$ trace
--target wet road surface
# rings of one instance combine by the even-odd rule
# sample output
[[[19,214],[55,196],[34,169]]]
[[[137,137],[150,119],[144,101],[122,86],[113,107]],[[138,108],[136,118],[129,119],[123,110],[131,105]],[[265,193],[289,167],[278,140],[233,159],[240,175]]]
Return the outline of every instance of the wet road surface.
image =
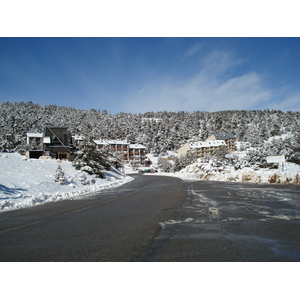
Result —
[[[300,186],[263,185],[249,184],[199,181],[186,183],[187,197],[183,207],[180,219],[176,219],[160,224],[164,228],[155,239],[151,249],[139,260],[148,261],[214,261],[218,262],[227,261],[234,262],[247,261],[263,261],[267,262],[278,261],[300,261]]]
[[[183,182],[176,178],[143,176],[139,175],[135,180],[118,188],[108,190],[85,198],[81,200],[72,200],[46,204],[30,208],[0,213],[0,261],[133,261],[138,254],[145,252],[161,228],[159,222],[166,221],[178,214],[178,209],[182,207],[185,191]]]
[[[78,200],[62,201],[9,212],[0,213],[0,261],[176,261],[300,261],[300,186],[265,185],[196,181],[183,182],[177,178],[145,175],[137,175],[135,180],[123,186]]]

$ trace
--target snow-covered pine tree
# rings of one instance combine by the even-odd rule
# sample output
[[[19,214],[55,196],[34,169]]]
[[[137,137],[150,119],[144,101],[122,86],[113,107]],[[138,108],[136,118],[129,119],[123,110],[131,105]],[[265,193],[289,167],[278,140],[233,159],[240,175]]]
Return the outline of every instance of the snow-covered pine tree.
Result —
[[[62,185],[66,183],[67,181],[66,177],[65,179],[65,174],[60,165],[58,165],[54,178],[54,181],[57,182]]]
[[[104,170],[109,170],[110,166],[107,155],[105,151],[98,151],[96,148],[95,144],[92,140],[88,140],[78,152],[76,157],[72,163],[72,164],[77,170],[81,170],[91,175],[95,175],[100,178],[104,178]]]
[[[101,151],[102,155],[106,157],[110,165],[119,170],[123,167],[122,158],[123,158],[123,154],[119,154],[119,155],[115,153],[111,153],[106,150],[103,150]]]
[[[42,132],[45,125],[60,126],[66,126],[72,135],[84,135],[85,127],[98,139],[127,139],[129,143],[142,143],[147,147],[149,152],[155,152],[160,153],[167,150],[177,150],[190,139],[203,140],[215,132],[233,132],[240,141],[246,141],[257,146],[270,137],[284,134],[288,129],[292,136],[296,133],[300,118],[300,112],[285,112],[268,110],[244,111],[194,112],[150,112],[143,114],[122,113],[115,115],[111,115],[106,111],[91,109],[90,111],[54,105],[41,106],[30,102],[26,103],[22,102],[18,103],[2,102],[0,106],[0,151],[4,149],[22,151],[26,143],[26,132]],[[291,137],[293,146],[296,138]],[[296,147],[292,151],[299,152]],[[145,118],[151,119],[144,123]]]

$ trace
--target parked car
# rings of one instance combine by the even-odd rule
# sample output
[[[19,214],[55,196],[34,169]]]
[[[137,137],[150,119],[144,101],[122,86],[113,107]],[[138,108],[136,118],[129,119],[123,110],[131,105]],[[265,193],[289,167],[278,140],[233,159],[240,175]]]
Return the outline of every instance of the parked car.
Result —
[[[153,173],[158,172],[158,171],[152,168],[151,169],[149,168],[141,169],[141,168],[137,171],[141,174],[148,173]]]

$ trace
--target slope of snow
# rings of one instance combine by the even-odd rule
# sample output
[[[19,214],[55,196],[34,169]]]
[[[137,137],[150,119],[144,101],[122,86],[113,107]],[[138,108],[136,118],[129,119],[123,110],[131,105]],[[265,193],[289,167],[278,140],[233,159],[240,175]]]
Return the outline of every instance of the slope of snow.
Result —
[[[75,170],[71,162],[59,161],[48,159],[26,159],[26,157],[15,153],[9,153],[5,154],[0,154],[0,211],[34,205],[45,202],[72,199],[77,196],[87,193],[96,192],[123,184],[134,179],[125,175],[114,169],[106,173],[105,179],[101,179],[83,172]],[[59,164],[65,175],[67,182],[63,185],[54,181],[56,172]]]
[[[160,175],[173,176],[178,177],[184,180],[199,180],[222,181],[242,182],[257,183],[266,183],[289,184],[300,184],[300,166],[292,163],[285,162],[282,169],[280,165],[278,169],[263,169],[255,170],[252,168],[245,168],[236,170],[232,167],[227,168],[218,170],[214,169],[211,163],[201,163],[197,162],[190,165],[178,172],[172,173],[164,173],[160,172],[155,174]]]

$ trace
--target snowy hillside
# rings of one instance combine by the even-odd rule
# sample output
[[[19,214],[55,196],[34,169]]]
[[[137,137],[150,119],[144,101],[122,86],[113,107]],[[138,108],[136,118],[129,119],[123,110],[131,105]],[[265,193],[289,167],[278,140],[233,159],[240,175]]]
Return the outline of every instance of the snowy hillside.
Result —
[[[41,203],[52,201],[57,201],[67,199],[71,199],[76,196],[91,192],[95,192],[120,185],[133,180],[133,178],[122,174],[116,170],[106,172],[105,179],[97,178],[86,173],[75,170],[71,162],[57,162],[56,160],[30,159],[15,153],[2,153],[0,156],[0,212],[5,210],[35,205]],[[59,180],[55,183],[55,177],[59,165],[64,173],[63,180]],[[65,184],[60,184],[60,182],[66,181]]]
[[[178,157],[177,153],[169,151],[164,155],[154,156],[150,154],[147,155],[152,162],[152,167],[161,171],[157,174],[180,177],[182,179],[221,181],[233,181],[240,182],[263,183],[292,184],[300,184],[300,165],[295,163],[287,162],[287,161],[282,164],[267,164],[266,156],[276,155],[284,155],[289,152],[292,148],[297,149],[299,144],[291,145],[286,148],[282,145],[282,141],[291,140],[291,133],[271,137],[266,140],[258,147],[250,147],[248,143],[236,142],[237,150],[242,148],[246,150],[231,152],[231,159],[223,155],[214,155],[201,158],[193,158],[185,160],[182,158]],[[166,163],[170,164],[169,168],[164,167]],[[161,158],[164,160],[164,164],[160,163]]]
[[[146,146],[149,152],[157,154],[168,151],[176,151],[189,140],[204,141],[213,133],[228,132],[234,134],[239,141],[258,146],[262,144],[271,137],[289,134],[289,138],[280,141],[281,146],[270,149],[275,153],[270,155],[291,155],[295,152],[281,154],[282,149],[290,149],[294,144],[299,142],[300,132],[300,112],[284,112],[272,110],[257,111],[229,111],[207,112],[196,111],[192,113],[188,112],[150,112],[143,114],[120,113],[113,116],[106,111],[92,110],[81,110],[70,107],[51,105],[42,106],[31,102],[12,103],[6,102],[0,105],[0,149],[14,150],[21,153],[26,150],[26,133],[42,132],[46,124],[53,126],[66,126],[72,135],[84,135],[89,134],[98,139],[109,139],[114,140],[125,139],[132,144],[142,144]]]

